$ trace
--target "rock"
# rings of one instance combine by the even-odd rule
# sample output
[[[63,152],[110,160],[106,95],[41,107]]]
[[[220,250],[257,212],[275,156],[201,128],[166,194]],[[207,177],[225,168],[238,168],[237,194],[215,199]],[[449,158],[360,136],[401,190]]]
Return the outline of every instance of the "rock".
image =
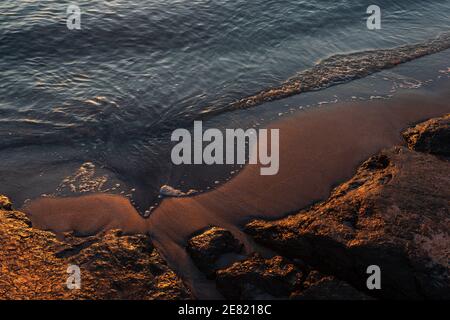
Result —
[[[0,211],[0,263],[1,269],[0,292],[0,299],[67,299],[76,298],[76,292],[67,290],[63,285],[68,276],[66,272],[68,264],[64,263],[55,257],[53,251],[59,243],[53,234],[44,231],[36,230],[30,228],[31,223],[23,213],[15,211]]]
[[[287,298],[294,291],[298,288],[300,288],[302,273],[297,267],[290,263],[283,257],[277,256],[270,259],[264,259],[258,255],[255,255],[244,261],[237,262],[228,268],[217,271],[217,278],[216,282],[218,290],[228,299],[252,300],[278,298]]]
[[[234,263],[230,266],[222,269],[218,268],[217,262],[221,256],[230,253],[241,253],[242,246],[227,229],[213,227],[192,238],[188,243],[187,249],[197,266],[210,278],[216,277],[216,284],[219,291],[226,299],[252,300],[294,297],[300,299],[320,299],[329,296],[333,298],[333,289],[336,296],[347,297],[367,297],[349,285],[329,277],[321,276],[330,281],[326,285],[322,282],[314,285],[302,282],[308,273],[312,274],[309,267],[302,264],[301,271],[299,266],[280,256],[266,259],[257,254],[240,261]],[[308,287],[315,287],[306,293],[302,292]],[[315,282],[319,283],[317,275]]]
[[[239,254],[243,249],[243,245],[235,238],[231,232],[222,228],[213,227],[196,236],[194,236],[189,240],[186,248],[196,266],[210,278],[214,277],[215,271],[218,268],[217,263],[220,257],[226,254],[233,253]]]
[[[280,256],[276,256],[268,259],[263,258],[257,254],[255,254],[243,261],[237,262],[227,268],[217,271],[217,277],[216,282],[218,290],[228,299],[239,300],[282,299],[321,300],[333,299],[362,300],[371,299],[370,297],[360,292],[345,282],[338,280],[331,276],[326,276],[305,266],[300,267],[297,265]]]
[[[421,152],[425,152],[446,157],[450,157],[450,114],[440,118],[431,119],[405,131],[403,135],[410,149]]]
[[[9,211],[12,210],[12,204],[10,200],[6,196],[0,195],[0,210],[5,210]]]
[[[246,231],[258,242],[291,259],[299,258],[325,274],[330,274],[349,283],[356,288],[368,292],[366,282],[369,275],[365,272],[370,265],[378,265],[381,270],[381,290],[374,290],[369,293],[381,298],[406,299],[450,299],[450,215],[449,211],[450,189],[450,163],[433,156],[409,150],[402,147],[394,147],[381,153],[365,162],[351,180],[337,187],[332,193],[329,199],[291,216],[275,222],[253,221],[246,226]]]
[[[72,244],[68,248],[56,253],[57,256],[65,256],[70,263],[80,266],[81,270],[89,274],[89,280],[88,285],[97,299],[153,299],[176,300],[189,298],[189,293],[175,273],[170,269],[153,246],[148,236],[139,234],[126,236],[119,230],[113,230],[88,238],[85,242]]]
[[[291,295],[290,299],[307,300],[372,300],[373,298],[357,290],[346,282],[337,279],[331,276],[325,276],[316,271],[311,271],[303,283],[303,290],[295,292]]]
[[[13,211],[0,211],[0,261],[2,276],[0,282],[0,299],[182,299],[193,298],[181,280],[165,263],[146,235],[125,235],[117,230],[107,231],[91,237],[79,238],[67,233],[63,239],[59,240],[50,232],[33,229],[30,222],[24,213]],[[67,270],[70,265],[77,265],[81,272],[81,290],[67,290],[66,282],[69,276]]]

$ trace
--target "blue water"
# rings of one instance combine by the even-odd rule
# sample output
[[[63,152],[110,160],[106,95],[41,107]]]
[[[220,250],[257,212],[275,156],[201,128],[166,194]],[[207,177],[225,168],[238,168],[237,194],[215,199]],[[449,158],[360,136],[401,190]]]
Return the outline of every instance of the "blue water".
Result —
[[[7,169],[0,176],[0,185],[21,200],[57,189],[60,178],[73,173],[82,163],[91,162],[114,175],[115,182],[126,184],[128,193],[131,188],[146,190],[140,197],[145,198],[149,189],[164,182],[167,177],[167,137],[174,128],[188,126],[207,110],[220,109],[232,102],[274,86],[311,67],[319,60],[337,54],[389,48],[426,41],[450,30],[450,1],[375,1],[382,9],[382,30],[371,31],[366,28],[366,8],[374,1],[214,0],[109,1],[89,0],[74,1],[82,10],[81,30],[68,30],[66,26],[66,11],[68,3],[54,0],[33,1],[1,0],[0,7],[0,153],[11,155],[3,162]],[[41,182],[38,191],[28,186]]]

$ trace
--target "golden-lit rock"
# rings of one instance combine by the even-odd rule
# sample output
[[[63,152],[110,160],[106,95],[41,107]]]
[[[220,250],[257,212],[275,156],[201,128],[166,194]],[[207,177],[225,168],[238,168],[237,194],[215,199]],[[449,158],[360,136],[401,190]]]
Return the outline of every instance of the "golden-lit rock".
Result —
[[[337,187],[328,199],[296,214],[275,222],[253,221],[246,226],[246,231],[258,242],[291,259],[301,259],[317,270],[344,280],[358,289],[380,298],[408,299],[450,299],[450,162],[430,154],[448,155],[449,116],[424,122],[404,133],[411,150],[403,147],[395,147],[381,152],[361,165],[353,178]],[[372,265],[380,266],[381,272],[381,290],[368,290],[366,283],[368,277],[367,268]],[[421,153],[413,150],[428,152]]]
[[[142,235],[123,235],[119,230],[113,230],[90,237],[80,238],[67,234],[62,240],[58,240],[52,233],[31,228],[31,224],[25,214],[17,211],[0,211],[0,299],[184,299],[191,298],[191,294],[180,279],[166,264],[152,245],[148,236]],[[69,276],[67,270],[70,265],[79,266],[81,273],[81,289],[69,290],[66,283]]]
[[[0,210],[12,210],[12,202],[6,196],[0,195]]]

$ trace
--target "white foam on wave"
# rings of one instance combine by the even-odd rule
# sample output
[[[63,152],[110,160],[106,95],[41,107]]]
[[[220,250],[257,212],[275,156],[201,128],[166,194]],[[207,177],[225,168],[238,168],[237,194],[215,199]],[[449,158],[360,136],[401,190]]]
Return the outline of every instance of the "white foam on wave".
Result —
[[[198,191],[191,189],[187,192],[184,192],[178,189],[172,187],[168,185],[162,185],[160,189],[160,194],[161,196],[170,197],[184,197],[192,195],[197,193]]]

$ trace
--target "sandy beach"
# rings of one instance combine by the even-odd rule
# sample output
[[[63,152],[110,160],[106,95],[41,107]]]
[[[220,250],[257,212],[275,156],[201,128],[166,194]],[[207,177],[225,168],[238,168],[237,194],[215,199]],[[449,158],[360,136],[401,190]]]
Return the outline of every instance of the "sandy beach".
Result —
[[[105,194],[97,194],[74,198],[40,198],[26,205],[23,209],[31,218],[34,227],[59,233],[73,231],[81,235],[88,235],[109,229],[121,229],[128,233],[149,233],[157,247],[170,264],[193,289],[194,293],[200,298],[218,297],[213,285],[203,277],[193,265],[184,248],[190,235],[209,226],[221,226],[233,232],[245,245],[248,252],[255,250],[253,243],[240,230],[241,225],[256,217],[271,219],[279,218],[328,197],[332,188],[352,176],[356,168],[361,162],[382,149],[404,143],[400,135],[401,130],[414,123],[450,112],[449,93],[444,87],[440,93],[426,94],[420,92],[397,96],[388,100],[377,100],[331,105],[300,112],[286,119],[272,123],[270,128],[280,128],[280,172],[274,176],[260,176],[258,165],[248,165],[232,180],[209,192],[185,198],[166,198],[147,220],[140,217],[127,198]]]

